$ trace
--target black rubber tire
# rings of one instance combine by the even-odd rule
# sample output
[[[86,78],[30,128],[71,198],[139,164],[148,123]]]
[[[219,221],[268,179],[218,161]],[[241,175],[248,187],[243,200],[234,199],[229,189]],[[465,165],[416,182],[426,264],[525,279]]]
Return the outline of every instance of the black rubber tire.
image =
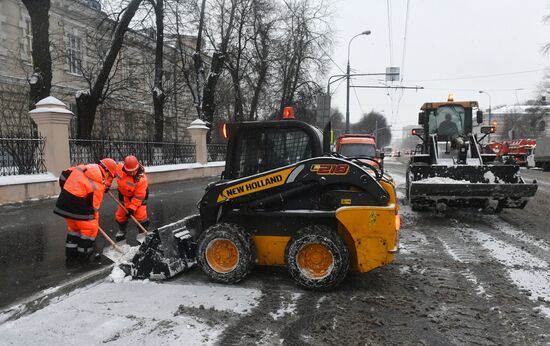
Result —
[[[288,271],[297,284],[308,289],[325,291],[335,288],[345,279],[350,267],[349,251],[344,241],[335,230],[323,225],[310,225],[299,230],[291,239],[287,245],[285,252],[285,260]],[[333,267],[330,273],[324,277],[319,279],[313,279],[300,269],[296,256],[301,248],[308,244],[321,244],[328,248],[333,258]]]
[[[230,223],[219,223],[205,230],[200,236],[197,243],[197,260],[202,270],[211,280],[224,283],[237,283],[246,277],[251,271],[255,264],[256,256],[256,252],[255,245],[249,233],[239,225]],[[213,269],[208,262],[206,256],[206,251],[209,244],[213,239],[221,239],[230,240],[236,246],[239,257],[235,268],[228,272],[222,273]]]

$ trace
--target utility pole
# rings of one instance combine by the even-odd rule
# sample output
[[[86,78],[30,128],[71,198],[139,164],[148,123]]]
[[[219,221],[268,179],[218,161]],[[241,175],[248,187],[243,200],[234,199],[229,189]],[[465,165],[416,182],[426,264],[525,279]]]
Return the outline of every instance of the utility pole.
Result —
[[[356,35],[352,37],[348,43],[347,67],[346,74],[346,86],[347,84],[346,93],[346,121],[345,134],[349,133],[350,125],[349,101],[350,95],[350,76],[351,72],[350,65],[350,47],[353,40],[355,38],[362,35],[370,35],[371,31],[367,30],[363,32]]]

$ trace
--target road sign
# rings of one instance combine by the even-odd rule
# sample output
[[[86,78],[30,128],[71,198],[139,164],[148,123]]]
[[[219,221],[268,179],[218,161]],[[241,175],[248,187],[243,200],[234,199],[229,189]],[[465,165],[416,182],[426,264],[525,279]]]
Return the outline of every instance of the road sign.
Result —
[[[330,117],[331,96],[328,94],[320,94],[318,95],[317,96],[317,103],[316,116],[317,124],[318,124],[322,127],[329,121]]]

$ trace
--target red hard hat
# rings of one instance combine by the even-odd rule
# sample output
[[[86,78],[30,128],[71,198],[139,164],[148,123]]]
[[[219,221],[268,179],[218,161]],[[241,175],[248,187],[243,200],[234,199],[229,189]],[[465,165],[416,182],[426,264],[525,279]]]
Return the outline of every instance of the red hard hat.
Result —
[[[124,164],[123,166],[126,171],[130,172],[134,171],[139,168],[139,163],[136,157],[132,155],[128,155],[124,160]]]
[[[101,160],[100,159],[100,163],[103,168],[109,172],[112,177],[114,177],[116,173],[117,164],[116,163],[113,159],[109,158],[105,158]]]

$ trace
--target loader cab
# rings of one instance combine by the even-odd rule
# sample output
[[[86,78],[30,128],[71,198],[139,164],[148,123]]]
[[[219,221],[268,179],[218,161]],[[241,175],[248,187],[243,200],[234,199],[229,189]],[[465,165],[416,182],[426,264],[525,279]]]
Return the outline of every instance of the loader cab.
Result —
[[[232,123],[227,126],[229,139],[227,149],[227,157],[223,179],[235,179],[256,174],[277,168],[287,166],[306,159],[323,155],[322,142],[323,136],[320,130],[306,123],[295,120],[278,120],[274,121]]]
[[[419,124],[424,126],[424,134],[426,138],[431,135],[436,135],[439,141],[446,141],[458,136],[469,135],[472,131],[472,113],[473,107],[477,107],[477,102],[460,102],[454,103],[448,102],[446,103],[427,103],[422,106],[422,112],[420,117],[423,123]]]

